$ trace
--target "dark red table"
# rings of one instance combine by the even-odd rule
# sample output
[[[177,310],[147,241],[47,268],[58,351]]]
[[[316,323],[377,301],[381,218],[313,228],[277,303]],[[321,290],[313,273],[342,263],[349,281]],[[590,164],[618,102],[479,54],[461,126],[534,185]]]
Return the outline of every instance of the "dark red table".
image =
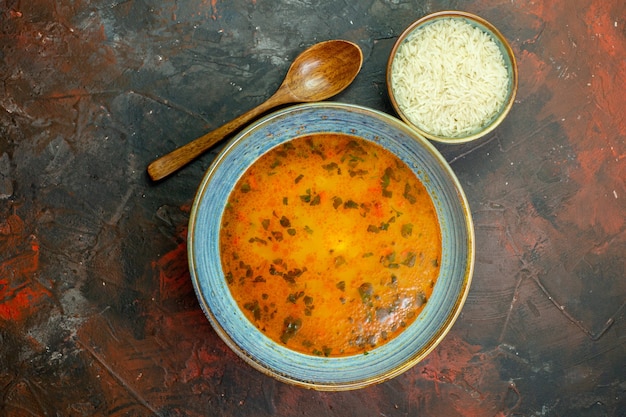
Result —
[[[0,12],[0,416],[466,416],[626,416],[626,2],[614,0],[546,1],[302,1],[2,0]],[[199,307],[189,277],[186,256],[186,228],[194,192],[219,147],[166,181],[153,185],[144,172],[148,162],[261,102],[277,88],[293,58],[308,45],[325,39],[342,38],[358,43],[366,55],[362,72],[350,88],[335,99],[392,113],[385,87],[385,61],[396,37],[414,20],[441,9],[459,9],[485,16],[509,38],[519,62],[520,83],[516,102],[507,120],[492,134],[467,146],[438,146],[458,176],[470,200],[476,230],[477,260],[471,291],[458,322],[435,351],[408,372],[388,382],[362,390],[339,393],[308,391],[277,382],[246,365],[217,337]]]

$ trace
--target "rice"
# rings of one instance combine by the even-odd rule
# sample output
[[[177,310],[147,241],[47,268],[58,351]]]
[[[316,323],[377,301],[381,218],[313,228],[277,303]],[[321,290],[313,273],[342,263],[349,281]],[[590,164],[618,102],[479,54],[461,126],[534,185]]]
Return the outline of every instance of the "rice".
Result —
[[[391,67],[391,80],[392,90],[398,106],[408,120],[423,130],[436,136],[457,138],[473,134],[492,120],[499,113],[507,96],[509,77],[506,65],[499,47],[490,35],[462,19],[444,18],[435,21],[415,31],[399,46]]]

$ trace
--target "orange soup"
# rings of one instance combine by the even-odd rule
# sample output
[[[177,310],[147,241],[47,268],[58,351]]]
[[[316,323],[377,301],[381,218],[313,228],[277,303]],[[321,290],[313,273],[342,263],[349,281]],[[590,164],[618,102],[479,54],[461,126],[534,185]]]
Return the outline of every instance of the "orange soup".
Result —
[[[434,206],[424,186],[407,165],[382,147],[357,137],[338,134],[316,134],[296,138],[271,150],[256,161],[239,180],[232,192],[222,219],[220,246],[223,269],[232,295],[248,319],[267,336],[293,350],[312,355],[341,356],[365,353],[394,338],[415,320],[429,299],[438,276],[441,253],[441,234]]]

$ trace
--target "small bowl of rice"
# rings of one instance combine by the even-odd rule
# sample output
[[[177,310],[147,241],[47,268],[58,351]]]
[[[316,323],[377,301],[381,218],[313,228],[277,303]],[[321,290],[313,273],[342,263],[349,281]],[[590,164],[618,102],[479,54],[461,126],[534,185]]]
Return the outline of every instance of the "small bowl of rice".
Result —
[[[452,143],[468,142],[484,136],[496,128],[507,115],[513,104],[517,88],[518,76],[515,58],[509,43],[494,26],[479,16],[459,11],[445,11],[428,15],[410,25],[400,36],[393,47],[387,66],[387,88],[392,105],[402,120],[427,138],[437,142]]]

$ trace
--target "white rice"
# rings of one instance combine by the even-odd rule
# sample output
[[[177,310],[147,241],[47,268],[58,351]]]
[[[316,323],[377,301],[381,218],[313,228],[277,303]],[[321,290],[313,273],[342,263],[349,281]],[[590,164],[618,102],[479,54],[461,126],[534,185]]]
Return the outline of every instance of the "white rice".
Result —
[[[509,82],[508,72],[500,49],[490,35],[462,19],[445,18],[437,20],[412,33],[399,47],[391,67],[391,80],[392,88],[398,107],[411,122],[425,131],[437,136],[446,137],[463,137],[474,133],[493,119],[499,112],[507,96],[507,89]]]

